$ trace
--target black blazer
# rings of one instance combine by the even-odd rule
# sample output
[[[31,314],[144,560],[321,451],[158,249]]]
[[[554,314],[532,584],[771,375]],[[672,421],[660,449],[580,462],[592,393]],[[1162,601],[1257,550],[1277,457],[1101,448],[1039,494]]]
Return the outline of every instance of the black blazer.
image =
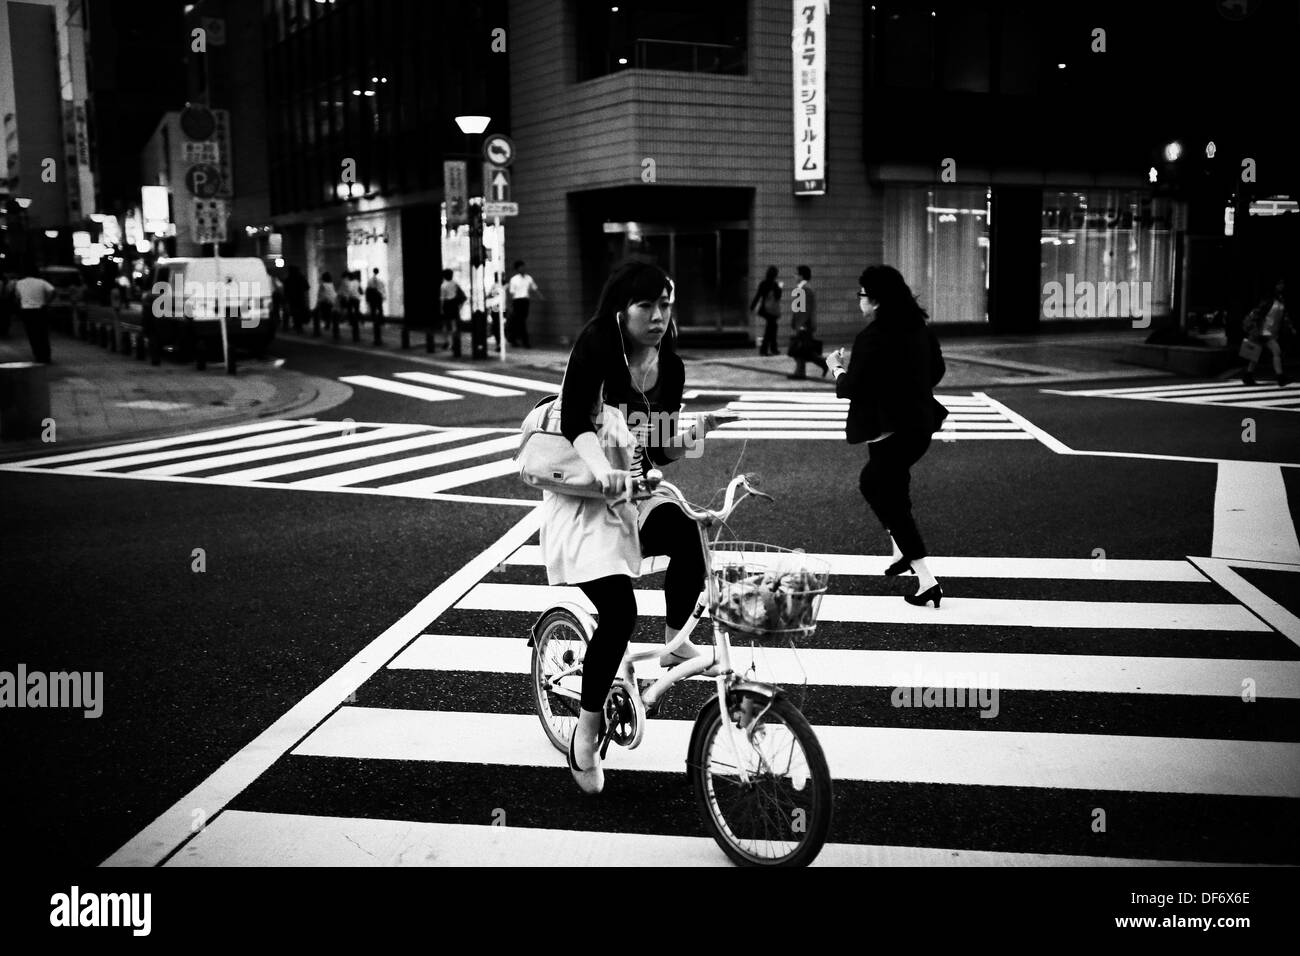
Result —
[[[909,431],[931,434],[939,429],[948,413],[942,404],[934,399],[932,389],[942,379],[946,369],[938,341],[929,326],[919,321],[897,328],[877,320],[861,331],[855,338],[847,371],[836,380],[836,395],[851,401],[846,424],[846,439],[851,444],[866,442],[886,432]]]

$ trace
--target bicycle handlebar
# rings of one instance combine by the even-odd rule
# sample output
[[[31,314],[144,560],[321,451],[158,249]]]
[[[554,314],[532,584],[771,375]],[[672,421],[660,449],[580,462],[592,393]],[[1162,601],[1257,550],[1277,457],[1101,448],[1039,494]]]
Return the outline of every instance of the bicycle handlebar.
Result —
[[[659,469],[650,469],[644,478],[633,481],[633,499],[645,498],[655,491],[665,491],[692,520],[703,523],[721,522],[727,519],[741,500],[749,496],[763,497],[770,501],[774,500],[771,496],[755,488],[750,475],[742,474],[736,475],[727,486],[723,507],[716,510],[701,508],[691,504],[677,487],[664,479]],[[737,499],[736,494],[738,488],[744,493]]]

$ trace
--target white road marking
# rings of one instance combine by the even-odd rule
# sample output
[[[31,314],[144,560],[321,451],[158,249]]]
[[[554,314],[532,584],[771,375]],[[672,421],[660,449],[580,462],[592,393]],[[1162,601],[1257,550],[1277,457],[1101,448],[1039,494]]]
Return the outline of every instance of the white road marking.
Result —
[[[1098,630],[1110,628],[1146,630],[1216,630],[1272,633],[1272,629],[1238,604],[1020,600],[944,596],[940,609],[911,606],[896,596],[875,596],[828,594],[823,597],[819,615],[820,622],[835,622],[1071,628]],[[455,605],[460,609],[541,612],[558,601],[570,601],[594,612],[594,608],[578,587],[551,587],[546,585],[479,583]],[[663,590],[635,589],[639,614],[661,617],[665,614]]]
[[[485,429],[453,429],[433,431],[424,426],[417,426],[419,432],[423,433],[401,440],[369,445],[358,448],[347,448],[324,454],[218,475],[223,480],[248,481],[261,481],[275,477],[353,463],[362,460],[480,437],[491,432]],[[335,444],[343,444],[348,440],[340,437]]]
[[[939,556],[927,557],[927,563],[937,575],[945,577],[1117,580],[1135,581],[1159,581],[1207,583],[1206,577],[1185,560],[1163,560]],[[810,552],[807,556],[829,563],[831,575],[882,575],[884,568],[894,560],[890,555],[868,555]],[[544,566],[540,546],[530,544],[522,547],[504,562],[509,565]],[[642,574],[649,574],[666,566],[668,558],[657,556],[643,561]]]
[[[508,813],[503,826],[455,824],[229,810],[211,823],[166,865],[170,866],[323,867],[392,867],[415,866],[464,867],[554,867],[558,860],[575,867],[698,867],[731,865],[714,841],[706,837],[535,828],[510,825]],[[826,843],[813,866],[847,867],[959,866],[1170,867],[1238,865],[1110,857],[983,851],[959,849]]]
[[[1111,735],[838,726],[815,726],[834,780],[887,781],[914,783],[1300,798],[1300,743]],[[464,764],[563,768],[563,760],[539,730],[536,715],[448,712],[343,706],[291,751],[294,755],[376,760],[429,761]],[[694,721],[656,719],[637,750],[611,750],[606,766],[611,773],[627,770],[681,773]]]
[[[150,866],[159,864],[194,835],[192,810],[200,807],[211,822],[231,800],[264,773],[354,691],[455,602],[458,597],[539,530],[539,514],[535,507],[485,550],[464,565],[262,733],[104,861],[104,866]]]
[[[457,378],[424,372],[398,372],[395,377],[429,385],[460,389],[470,393],[491,397],[506,397],[524,395],[522,391],[474,382],[463,377]]]
[[[468,379],[523,389],[530,391],[540,391],[546,393],[559,393],[561,387],[559,382],[553,383],[534,379],[470,370],[457,370],[450,373],[458,379]]]
[[[294,443],[152,467],[136,473],[143,475],[165,475],[184,474],[248,463],[254,461],[318,451],[373,442],[377,443],[427,431],[424,425],[391,425],[372,430],[360,431],[350,435],[335,435],[314,441]],[[295,470],[302,470],[301,465],[296,461],[290,464]],[[249,473],[235,471],[236,475]]]
[[[1218,465],[1214,506],[1212,557],[1300,564],[1300,545],[1290,511],[1282,470],[1272,465],[1244,461],[1224,462]]]
[[[511,474],[518,474],[519,464],[512,457],[407,482],[392,486],[393,491],[413,497],[417,497]]]
[[[196,447],[192,446],[167,448],[157,451],[101,459],[88,464],[64,466],[60,471],[86,474],[111,469],[124,468],[181,458],[192,459],[197,456],[208,457],[220,452],[266,447],[273,445],[285,449],[284,454],[291,453],[294,442],[324,434],[336,434],[346,426],[340,423],[322,423],[296,428],[290,431],[269,432]]]
[[[370,375],[355,375],[338,378],[340,382],[356,386],[360,386],[428,401],[462,400],[464,395],[426,387],[418,386]]]
[[[329,474],[291,483],[296,486],[320,489],[337,487],[380,479],[407,472],[434,467],[509,450],[514,451],[518,445],[518,437],[506,436],[439,452],[431,453]],[[403,491],[399,490],[393,493],[401,495]],[[408,487],[411,483],[402,483]]]
[[[1269,597],[1236,572],[1235,567],[1255,567],[1266,566],[1259,562],[1228,561],[1211,558],[1189,558],[1218,584],[1294,643],[1300,646],[1300,618]],[[1300,574],[1300,569],[1294,565],[1284,566],[1271,564],[1270,569]]]
[[[271,420],[208,431],[108,446],[91,450],[80,451],[38,458],[26,459],[0,466],[4,470],[36,466],[53,465],[81,462],[156,450],[199,441],[213,441],[276,430],[297,429],[303,422],[288,420]]]
[[[748,668],[751,660],[757,665],[756,679],[791,686],[807,681],[811,685],[869,687],[958,687],[1061,692],[1240,697],[1245,678],[1255,679],[1259,699],[1300,700],[1300,661],[1242,660],[1083,655],[850,650],[803,648],[795,652],[787,648],[743,648],[733,646],[733,658]],[[530,673],[531,648],[516,636],[487,636],[423,634],[388,665],[391,669],[518,674]],[[655,680],[664,673],[655,660],[636,661],[637,677]],[[633,642],[632,653],[654,650],[655,644]]]

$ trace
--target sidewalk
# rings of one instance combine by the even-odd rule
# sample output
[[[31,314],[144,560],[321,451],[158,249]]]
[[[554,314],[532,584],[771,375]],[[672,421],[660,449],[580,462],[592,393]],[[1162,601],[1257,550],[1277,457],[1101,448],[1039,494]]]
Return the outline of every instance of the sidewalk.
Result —
[[[227,375],[221,361],[211,363],[204,372],[168,360],[156,368],[148,363],[54,331],[51,335],[52,365],[48,367],[51,413],[55,426],[55,443],[42,442],[39,438],[0,443],[0,460],[71,451],[124,438],[154,438],[261,418],[308,414],[346,400],[351,391],[346,386],[284,369],[281,360],[242,361],[235,376]],[[32,357],[20,322],[15,323],[6,339],[0,339],[0,362],[30,361]]]
[[[283,360],[241,361],[236,376],[228,376],[220,362],[214,362],[203,372],[167,359],[160,367],[54,332],[49,380],[57,442],[7,441],[0,444],[0,460],[56,453],[127,438],[148,439],[263,418],[318,415],[348,399],[351,389],[333,380],[306,375],[284,366]],[[1145,331],[1106,332],[1002,337],[954,337],[943,344],[948,367],[942,389],[975,389],[1007,385],[1057,385],[1068,382],[1167,377],[1164,373],[1118,362],[1125,345],[1144,340]],[[359,344],[282,331],[279,341],[386,356],[442,369],[451,366],[560,382],[569,353],[568,347],[508,348],[505,362],[494,352],[485,360],[453,359],[445,349],[432,354],[425,352],[423,334],[412,334],[410,349],[400,349],[398,329],[386,327],[383,347],[371,346],[367,327]],[[755,349],[682,349],[687,368],[687,389],[831,391],[832,380],[810,365],[808,380],[788,380],[794,362],[786,356],[759,357]],[[20,323],[15,323],[7,339],[0,339],[0,361],[28,361],[31,357]]]

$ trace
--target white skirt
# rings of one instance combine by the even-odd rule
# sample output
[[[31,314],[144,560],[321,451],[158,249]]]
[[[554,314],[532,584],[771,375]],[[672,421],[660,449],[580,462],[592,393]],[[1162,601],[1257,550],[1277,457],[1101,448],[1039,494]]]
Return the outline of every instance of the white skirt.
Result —
[[[649,513],[656,507],[672,500],[664,496],[655,496],[634,504],[623,502],[608,503],[601,499],[573,496],[544,491],[543,496],[539,541],[549,585],[574,585],[613,575],[626,575],[634,579],[640,576],[642,558],[639,531]]]

